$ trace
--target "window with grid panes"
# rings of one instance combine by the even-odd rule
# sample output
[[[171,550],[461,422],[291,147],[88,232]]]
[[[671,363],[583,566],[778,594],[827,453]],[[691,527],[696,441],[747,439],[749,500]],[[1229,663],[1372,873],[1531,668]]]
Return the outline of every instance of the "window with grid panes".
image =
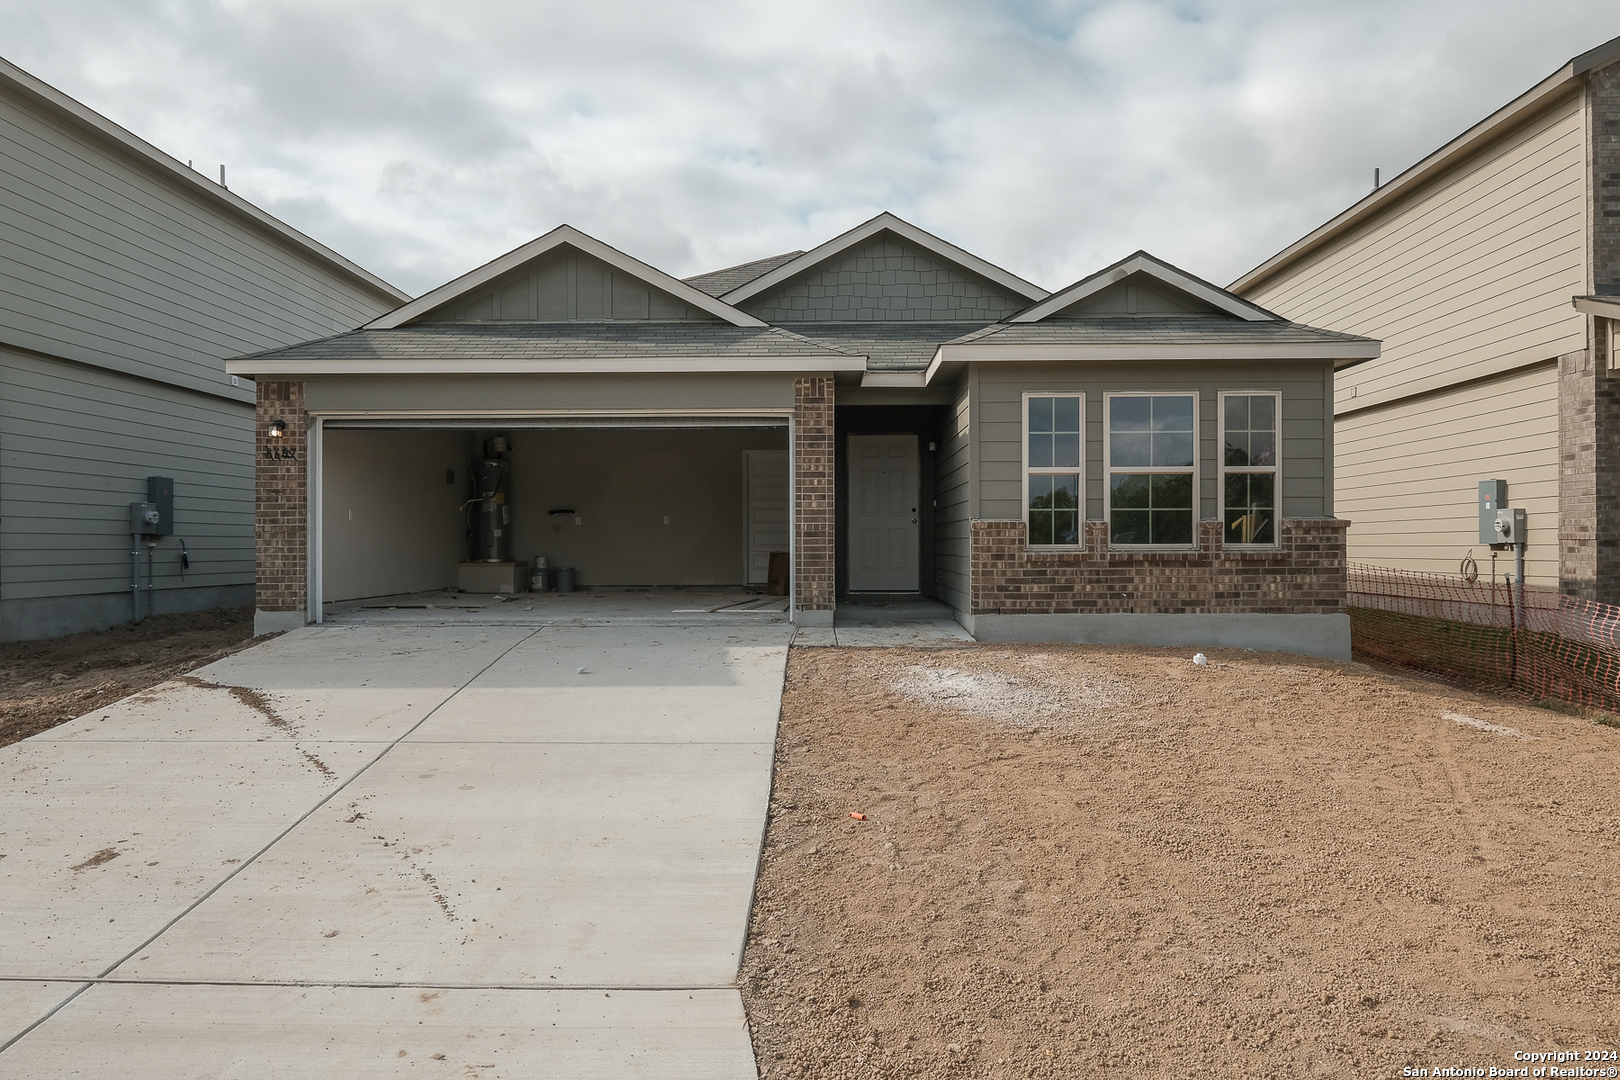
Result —
[[[1083,395],[1025,394],[1025,513],[1030,546],[1079,546],[1082,511]]]
[[[1221,394],[1221,434],[1223,450],[1221,480],[1224,541],[1227,545],[1274,546],[1277,542],[1280,394],[1225,392]]]
[[[1192,394],[1121,394],[1106,396],[1107,495],[1111,544],[1127,546],[1192,546],[1194,539],[1194,512],[1196,449],[1196,397]]]

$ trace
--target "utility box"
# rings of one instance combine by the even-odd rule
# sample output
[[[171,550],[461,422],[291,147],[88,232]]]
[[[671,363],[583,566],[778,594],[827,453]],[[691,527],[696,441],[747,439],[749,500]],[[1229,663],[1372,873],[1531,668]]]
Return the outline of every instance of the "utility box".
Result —
[[[1522,508],[1504,508],[1498,510],[1493,529],[1495,536],[1492,546],[1516,546],[1526,544],[1526,511]]]
[[[130,514],[130,530],[132,535],[156,535],[160,520],[160,512],[156,504],[149,502],[134,502],[129,504]]]
[[[147,502],[156,508],[159,517],[154,528],[146,530],[149,534],[168,536],[174,533],[174,482],[171,477],[149,476]]]
[[[1498,510],[1507,506],[1507,481],[1499,479],[1491,479],[1478,482],[1478,523],[1479,531],[1478,542],[1487,545],[1503,543],[1496,528]]]

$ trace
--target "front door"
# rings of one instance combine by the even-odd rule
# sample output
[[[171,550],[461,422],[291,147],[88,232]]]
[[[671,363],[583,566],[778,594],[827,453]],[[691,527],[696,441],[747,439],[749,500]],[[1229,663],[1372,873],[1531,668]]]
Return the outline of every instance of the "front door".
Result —
[[[919,587],[919,502],[918,447],[916,435],[852,435],[848,437],[849,549],[848,586],[851,591],[916,592]]]

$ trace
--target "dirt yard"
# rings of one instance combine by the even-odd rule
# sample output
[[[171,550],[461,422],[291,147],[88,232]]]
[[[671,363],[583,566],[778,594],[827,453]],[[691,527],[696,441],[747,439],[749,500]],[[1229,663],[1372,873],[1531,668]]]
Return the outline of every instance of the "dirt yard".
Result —
[[[135,624],[45,641],[0,643],[0,746],[6,746],[253,644],[251,609],[243,608],[151,617]]]
[[[1620,1051],[1620,729],[1362,666],[1223,650],[1196,667],[1190,651],[1038,645],[944,649],[793,649],[790,658],[771,817],[741,979],[763,1077],[1400,1077],[1402,1068],[1521,1066],[1513,1052]],[[1613,1076],[1614,1058],[1577,1064]]]

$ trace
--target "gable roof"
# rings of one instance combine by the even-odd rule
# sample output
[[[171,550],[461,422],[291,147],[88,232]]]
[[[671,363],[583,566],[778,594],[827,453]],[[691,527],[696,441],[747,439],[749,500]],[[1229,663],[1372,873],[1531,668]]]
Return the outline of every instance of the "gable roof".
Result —
[[[723,295],[725,302],[738,305],[808,272],[885,231],[890,232],[943,261],[950,262],[1016,296],[1032,301],[1042,300],[1048,292],[885,211],[862,224],[754,278]]]
[[[1008,318],[1006,322],[1015,324],[1039,322],[1136,275],[1146,276],[1215,310],[1248,322],[1282,322],[1281,317],[1157,258],[1141,249],[1131,255],[1053,294]]]
[[[804,254],[802,250],[795,251],[681,279],[688,284],[718,298],[768,272]]]
[[[353,281],[387,301],[400,302],[409,300],[409,295],[208,178],[81,103],[11,63],[0,58],[0,86],[52,114],[95,141],[110,148],[233,217],[243,221]]]
[[[1236,293],[1254,288],[1380,212],[1447,169],[1580,87],[1589,73],[1620,59],[1620,36],[1571,59],[1546,79],[1379,187],[1336,216],[1232,282],[1229,288]]]
[[[531,261],[562,247],[569,247],[593,257],[622,272],[734,326],[765,327],[766,323],[708,294],[567,225],[561,226],[443,285],[365,325],[364,329],[393,329],[401,327],[444,305],[464,296]]]

